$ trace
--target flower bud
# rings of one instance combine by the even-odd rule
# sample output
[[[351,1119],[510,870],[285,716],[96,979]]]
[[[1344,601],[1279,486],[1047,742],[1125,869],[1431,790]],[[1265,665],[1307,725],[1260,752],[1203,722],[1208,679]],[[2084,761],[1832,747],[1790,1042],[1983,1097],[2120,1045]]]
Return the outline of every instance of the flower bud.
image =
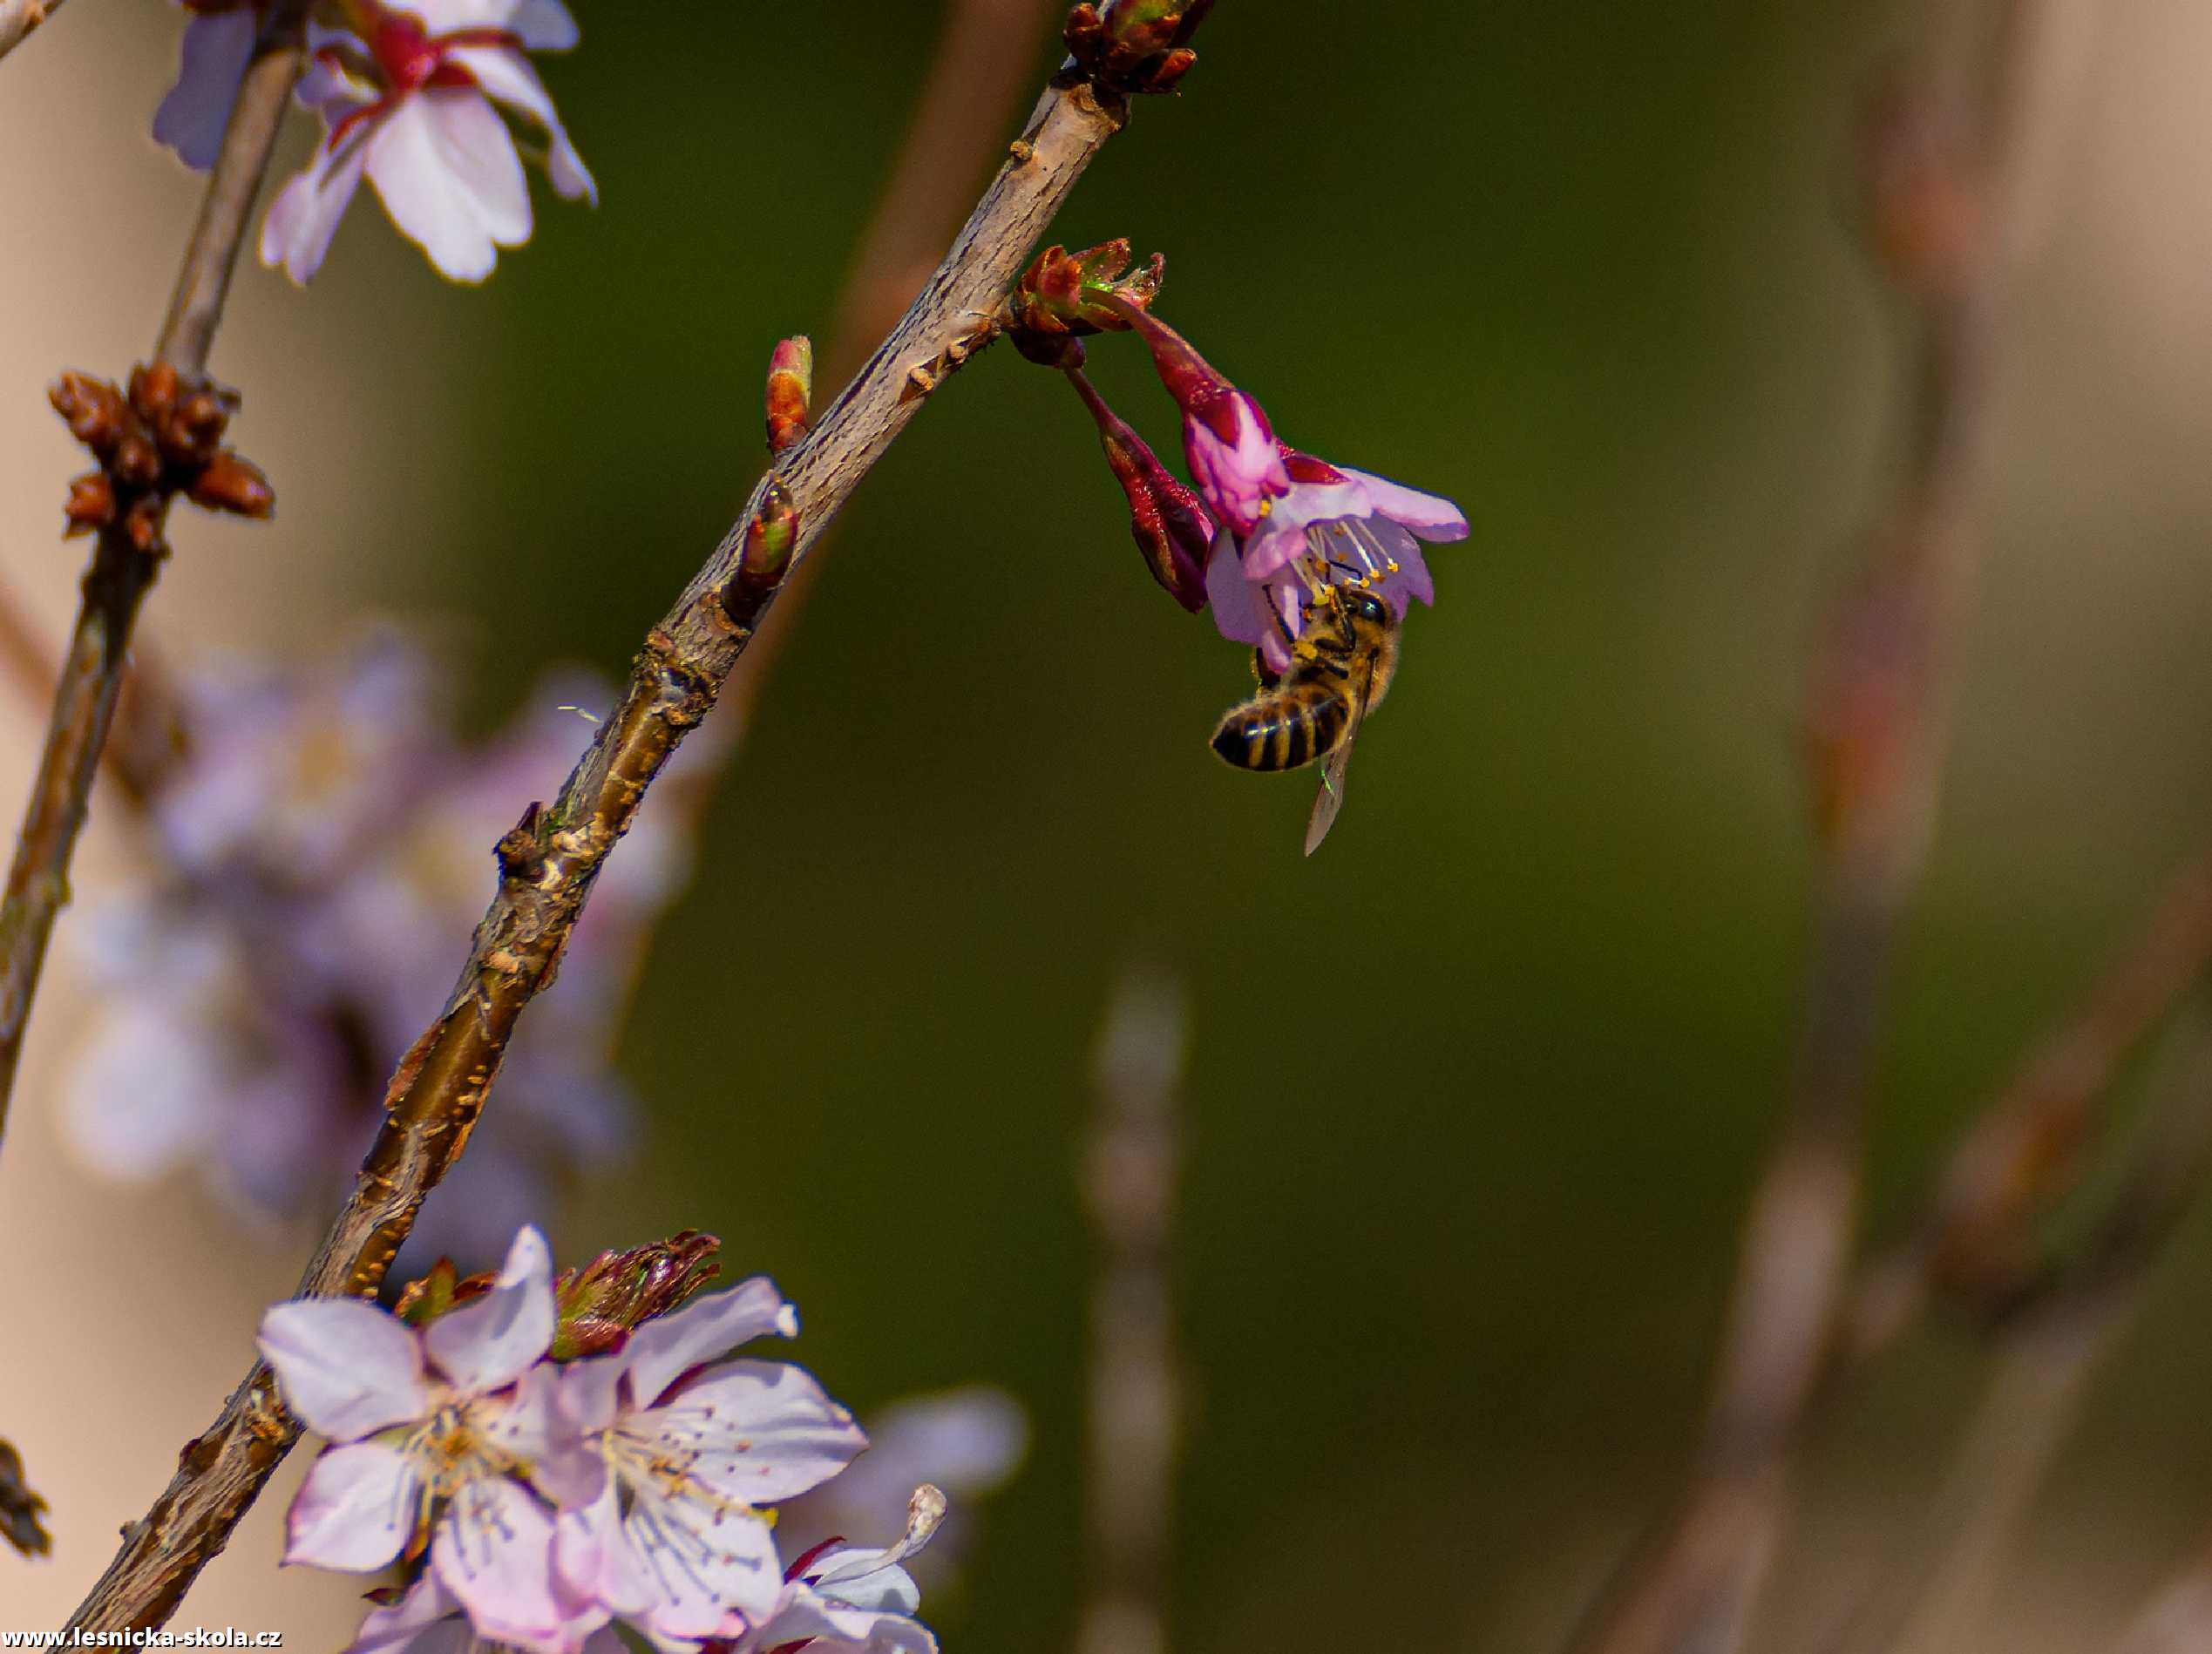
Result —
[[[1213,520],[1194,492],[1172,476],[1137,432],[1111,410],[1084,374],[1072,370],[1067,375],[1098,425],[1103,450],[1130,503],[1132,536],[1155,580],[1187,611],[1196,613],[1206,606],[1205,566],[1217,529]]]
[[[74,537],[105,528],[113,520],[118,508],[112,485],[105,472],[94,471],[71,480],[64,512],[67,525],[64,537]]]
[[[176,368],[166,362],[135,366],[129,377],[126,394],[132,410],[148,424],[159,425],[166,416],[179,392],[180,382]]]
[[[771,354],[765,397],[768,445],[771,455],[782,455],[808,432],[813,374],[813,354],[811,340],[804,335],[780,341]]]
[[[129,410],[120,392],[112,384],[86,374],[66,371],[50,390],[50,402],[64,420],[74,437],[105,461],[122,437],[129,418]]]
[[[1006,329],[1016,349],[1028,360],[1065,370],[1082,368],[1084,357],[1077,338],[1105,331],[1125,331],[1132,325],[1120,307],[1147,310],[1158,293],[1164,274],[1164,257],[1157,254],[1145,264],[1130,271],[1131,247],[1127,239],[1117,239],[1072,254],[1057,244],[1041,251],[1016,282],[1007,303]]]
[[[739,560],[737,584],[741,594],[750,597],[763,594],[777,585],[785,573],[795,541],[798,519],[787,491],[780,482],[772,482],[761,509],[748,524]]]
[[[1108,300],[1148,343],[1161,380],[1183,412],[1185,456],[1191,477],[1211,511],[1239,535],[1250,535],[1270,508],[1271,502],[1288,491],[1292,483],[1266,416],[1255,399],[1230,383],[1178,333],[1143,308],[1130,305],[1116,295]]]
[[[266,519],[273,514],[275,498],[273,488],[259,468],[230,450],[221,450],[207,461],[188,487],[189,498],[202,507],[258,519]]]
[[[1115,92],[1153,94],[1169,92],[1197,59],[1187,44],[1211,8],[1213,0],[1108,0],[1106,4],[1082,3],[1072,8],[1062,32],[1074,69],[1097,85]]]
[[[604,1252],[582,1267],[564,1272],[556,1284],[557,1323],[550,1352],[555,1360],[574,1359],[618,1348],[638,1325],[675,1310],[718,1274],[719,1238],[688,1230],[667,1240],[625,1251]]]

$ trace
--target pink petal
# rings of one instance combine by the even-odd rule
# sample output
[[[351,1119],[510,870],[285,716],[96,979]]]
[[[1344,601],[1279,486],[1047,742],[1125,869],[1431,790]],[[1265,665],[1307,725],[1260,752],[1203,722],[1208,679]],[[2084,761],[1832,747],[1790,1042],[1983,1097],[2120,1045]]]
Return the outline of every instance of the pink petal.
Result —
[[[628,1365],[622,1354],[612,1354],[570,1362],[559,1368],[560,1386],[556,1398],[557,1404],[578,1434],[587,1435],[603,1430],[614,1422],[619,1408],[618,1390]]]
[[[577,1611],[575,1596],[560,1588],[554,1568],[555,1522],[552,1512],[518,1482],[486,1474],[464,1482],[436,1529],[431,1547],[431,1565],[442,1583],[459,1599],[484,1640],[559,1647]]]
[[[658,1497],[641,1490],[623,1526],[642,1567],[649,1571],[653,1602],[643,1616],[644,1626],[664,1636],[689,1639],[713,1636],[733,1610],[752,1619],[770,1613],[783,1590],[783,1568],[766,1521],[707,1510],[684,1501]]]
[[[579,27],[561,0],[521,0],[506,26],[519,37],[526,48],[534,51],[564,51],[574,48],[580,37]]]
[[[420,1347],[415,1332],[383,1310],[351,1299],[310,1299],[275,1305],[264,1315],[258,1336],[259,1348],[275,1373],[286,1403],[309,1427],[338,1442],[356,1440],[382,1428],[424,1415],[431,1409]]]
[[[662,1596],[653,1570],[637,1551],[622,1521],[619,1491],[610,1481],[597,1501],[585,1507],[562,1511],[558,1516],[555,1542],[555,1568],[566,1588],[578,1596],[594,1599],[616,1615],[632,1618],[644,1614]]]
[[[796,1496],[836,1474],[866,1447],[866,1439],[848,1412],[829,1398],[809,1373],[787,1363],[736,1360],[717,1366],[669,1401],[642,1414],[628,1427],[635,1434],[649,1428],[697,1455],[690,1461],[690,1475],[728,1498],[758,1507]]]
[[[522,112],[546,132],[548,142],[547,173],[563,199],[598,200],[595,183],[566,132],[546,89],[528,61],[512,49],[492,47],[459,47],[451,50],[449,57],[468,71],[493,100]]]
[[[845,1605],[803,1584],[790,1587],[784,1603],[748,1646],[766,1649],[799,1642],[811,1643],[811,1654],[828,1654],[838,1649],[867,1650],[870,1654],[936,1654],[937,1642],[925,1626],[905,1616]]]
[[[478,282],[491,275],[499,246],[517,246],[529,239],[532,220],[526,180],[510,132],[487,98],[473,89],[432,89],[404,98],[370,141],[367,171],[396,227],[419,245],[438,270],[455,281]]]
[[[583,1434],[559,1400],[561,1375],[551,1363],[539,1363],[525,1372],[511,1395],[484,1398],[471,1405],[470,1420],[482,1434],[529,1468],[528,1481],[541,1493],[561,1507],[587,1505],[600,1497],[607,1481],[603,1455],[584,1446]]]
[[[309,166],[288,182],[267,211],[259,241],[259,255],[265,267],[282,267],[295,283],[304,284],[318,271],[360,181],[372,134],[356,131],[334,153],[327,145],[319,146]]]
[[[423,1334],[429,1358],[464,1395],[479,1395],[515,1381],[546,1353],[555,1327],[556,1313],[551,1285],[551,1258],[545,1236],[534,1227],[526,1227],[517,1233],[496,1285],[486,1294],[434,1320]]]
[[[1208,560],[1206,573],[1207,595],[1218,632],[1229,641],[1252,645],[1260,644],[1272,629],[1257,595],[1257,588],[1245,578],[1232,535],[1225,528],[1217,538]]]
[[[807,1576],[819,1593],[845,1605],[879,1611],[911,1614],[919,1610],[919,1591],[911,1576],[900,1567],[883,1562],[888,1553],[883,1549],[842,1548],[821,1555],[809,1568]]]
[[[1464,539],[1470,530],[1467,519],[1454,503],[1441,497],[1426,494],[1372,474],[1344,468],[1344,475],[1357,481],[1369,491],[1377,511],[1431,542],[1446,542]]]
[[[431,1574],[425,1573],[396,1605],[373,1610],[366,1616],[345,1654],[467,1654],[474,1637],[473,1629],[459,1616],[459,1604]]]
[[[797,1314],[767,1277],[755,1277],[733,1288],[696,1298],[669,1315],[646,1323],[633,1334],[621,1358],[630,1381],[630,1393],[635,1406],[650,1406],[685,1373],[753,1339],[773,1333],[788,1338],[797,1333]]]
[[[411,1538],[421,1509],[424,1485],[411,1460],[397,1449],[374,1441],[329,1448],[318,1458],[295,1496],[288,1514],[287,1563],[306,1563],[342,1571],[369,1572],[382,1569],[399,1555]]]
[[[204,172],[213,166],[253,51],[259,24],[259,8],[248,6],[227,11],[193,14],[184,31],[179,77],[158,108],[153,129],[155,140],[172,149],[188,167]]]

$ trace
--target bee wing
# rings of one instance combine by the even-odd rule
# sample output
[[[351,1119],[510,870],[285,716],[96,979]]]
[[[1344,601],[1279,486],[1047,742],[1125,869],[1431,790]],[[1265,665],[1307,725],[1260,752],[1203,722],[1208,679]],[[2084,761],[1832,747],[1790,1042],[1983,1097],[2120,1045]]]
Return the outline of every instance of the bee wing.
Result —
[[[1355,702],[1352,717],[1342,740],[1323,761],[1321,789],[1316,796],[1305,840],[1304,853],[1310,857],[1328,834],[1342,808],[1347,773],[1351,755],[1364,718],[1374,674],[1370,661]]]

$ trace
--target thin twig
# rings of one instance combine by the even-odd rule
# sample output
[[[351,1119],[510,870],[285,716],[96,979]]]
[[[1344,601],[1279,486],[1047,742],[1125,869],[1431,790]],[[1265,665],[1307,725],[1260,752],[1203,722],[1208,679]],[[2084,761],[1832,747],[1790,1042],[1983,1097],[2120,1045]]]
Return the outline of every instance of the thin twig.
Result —
[[[140,550],[119,525],[100,532],[82,587],[82,603],[54,694],[48,733],[0,907],[0,1130],[3,1129],[24,1039],[54,922],[68,897],[70,867],[123,685],[135,617],[159,569],[159,552]],[[153,355],[189,383],[201,379],[252,207],[269,164],[290,93],[305,64],[305,0],[289,0],[272,11],[234,108]]]
[[[302,1279],[302,1296],[373,1294],[424,1199],[465,1149],[523,1007],[549,983],[600,868],[671,752],[714,704],[775,597],[777,586],[750,592],[739,577],[748,532],[780,487],[797,516],[787,576],[941,380],[989,338],[990,318],[1028,252],[1120,120],[1086,85],[1048,91],[1030,119],[1021,157],[1002,167],[921,294],[802,444],[785,455],[638,655],[626,693],[550,808],[532,810],[499,845],[500,883],[448,1006],[404,1060],[387,1095],[387,1117],[356,1186]],[[220,1550],[300,1431],[282,1408],[267,1370],[257,1364],[208,1431],[186,1449],[177,1474],[69,1623],[86,1632],[159,1626],[172,1615],[200,1569]]]
[[[2034,1219],[2070,1186],[2120,1073],[2184,997],[2212,972],[2212,851],[2185,865],[2160,898],[2145,924],[2059,1028],[2026,1059],[2009,1085],[1974,1122],[1951,1154],[1934,1189],[1894,1244],[1861,1264],[1855,1277],[1831,1364],[1842,1373],[1861,1372],[1910,1334],[1937,1297],[1997,1309],[2031,1277],[2037,1263],[2030,1233]]]
[[[1865,1087],[1898,919],[1918,878],[1933,825],[1942,754],[1946,646],[1975,559],[1969,505],[1985,436],[1981,410],[2025,207],[2040,196],[2065,77],[2056,48],[2076,38],[2061,16],[2089,0],[2001,0],[1978,120],[1981,214],[1971,261],[1917,295],[1900,491],[1870,542],[1856,581],[1830,616],[1825,669],[1813,712],[1824,830],[1801,1031],[1788,1112],[1749,1214],[1702,1437],[1678,1503],[1578,1630],[1571,1645],[1583,1654],[1717,1654],[1740,1646],[1774,1549],[1786,1496],[1788,1458],[1842,1303],[1860,1184]]]
[[[973,185],[1028,81],[1048,22],[1065,10],[1056,0],[956,0],[911,125],[845,278],[833,314],[823,380],[839,384],[859,369],[871,342],[879,338],[913,300],[972,197]],[[750,728],[762,691],[820,574],[825,545],[788,583],[778,601],[778,621],[751,647],[729,687],[724,702],[740,729]]]
[[[0,0],[0,58],[3,58],[62,7],[65,0]]]
[[[1177,1099],[1185,1043],[1184,998],[1172,980],[1134,974],[1119,989],[1101,1043],[1098,1106],[1086,1177],[1088,1203],[1101,1261],[1092,1307],[1087,1484],[1093,1579],[1078,1630],[1076,1654],[1165,1654],[1168,1640],[1162,1589],[1178,1440],[1184,1421],[1183,1385],[1174,1336],[1170,1251],[1178,1182]]]
[[[1976,1626],[1988,1608],[2002,1560],[2096,1372],[2132,1320],[2163,1245],[2199,1194],[2212,1161],[2212,1039],[2202,1036],[2166,1086],[2134,1152],[2129,1175],[2108,1199],[2077,1264],[2001,1329],[1985,1394],[1920,1531],[1913,1535],[1858,1617],[1848,1646],[1872,1654],[1943,1654],[1976,1645]]]

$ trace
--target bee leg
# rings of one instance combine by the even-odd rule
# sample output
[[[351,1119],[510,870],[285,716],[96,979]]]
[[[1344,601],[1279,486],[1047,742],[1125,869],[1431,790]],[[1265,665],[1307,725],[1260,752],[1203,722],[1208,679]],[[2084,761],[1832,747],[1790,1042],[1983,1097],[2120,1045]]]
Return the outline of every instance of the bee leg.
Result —
[[[1259,687],[1264,690],[1272,690],[1280,681],[1280,674],[1274,672],[1266,666],[1263,652],[1255,649],[1251,664],[1253,674]]]

